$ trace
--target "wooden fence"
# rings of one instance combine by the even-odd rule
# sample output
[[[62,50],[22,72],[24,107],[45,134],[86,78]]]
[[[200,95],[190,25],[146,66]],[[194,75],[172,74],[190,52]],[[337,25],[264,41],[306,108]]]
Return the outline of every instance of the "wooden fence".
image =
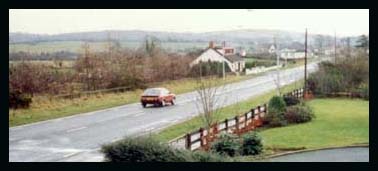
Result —
[[[232,118],[226,119],[220,123],[216,123],[207,129],[201,128],[192,132],[174,139],[169,142],[169,145],[176,148],[183,149],[194,150],[203,149],[207,150],[210,146],[211,142],[212,142],[216,139],[216,135],[223,132],[231,133],[239,135],[253,130],[259,127],[263,126],[263,121],[262,119],[267,112],[268,112],[267,108],[267,104],[263,104],[251,109],[247,112],[241,115],[236,116]],[[293,96],[297,98],[303,98],[303,89],[297,89],[289,93],[284,94],[284,96]]]
[[[104,89],[92,91],[86,91],[75,93],[69,94],[65,94],[53,96],[55,98],[64,98],[71,99],[78,98],[84,96],[99,94],[103,93],[118,92],[122,92],[130,90],[130,87],[116,87],[118,88]]]

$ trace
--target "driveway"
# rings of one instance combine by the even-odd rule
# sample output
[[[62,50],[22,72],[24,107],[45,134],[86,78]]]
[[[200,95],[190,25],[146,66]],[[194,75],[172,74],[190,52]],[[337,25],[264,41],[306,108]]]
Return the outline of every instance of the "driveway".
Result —
[[[369,148],[367,147],[350,147],[348,148],[329,149],[325,150],[313,151],[300,153],[287,155],[269,159],[265,161],[270,162],[369,162]]]

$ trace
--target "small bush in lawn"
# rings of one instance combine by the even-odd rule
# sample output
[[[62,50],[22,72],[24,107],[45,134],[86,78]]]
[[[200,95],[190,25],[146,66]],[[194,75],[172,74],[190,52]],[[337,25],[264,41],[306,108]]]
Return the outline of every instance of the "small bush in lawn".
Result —
[[[227,155],[232,157],[239,154],[239,150],[241,145],[238,136],[232,134],[228,134],[224,133],[219,136],[219,139],[214,142],[211,147],[211,151],[215,152],[222,155]]]
[[[138,138],[126,138],[118,142],[112,143],[111,144],[102,146],[102,151],[105,155],[105,160],[112,162],[183,162],[189,160],[177,150],[173,149],[166,144],[162,144],[150,138],[145,138],[142,137]]]
[[[271,112],[280,113],[284,113],[286,108],[286,105],[284,100],[283,97],[279,96],[273,96],[270,100],[268,105],[268,109],[269,113],[271,110]]]
[[[299,99],[293,96],[287,96],[283,98],[286,105],[287,106],[292,106],[297,104],[301,101]]]
[[[258,133],[253,131],[253,132],[248,133],[243,136],[242,150],[242,154],[245,155],[256,155],[261,153],[263,149],[263,147],[262,140]]]
[[[291,106],[287,108],[287,110],[285,114],[285,119],[286,119],[288,123],[302,123],[311,121],[315,116],[313,111],[310,106],[306,105],[305,103],[301,103],[301,104],[295,106]]]
[[[287,125],[287,121],[285,120],[284,113],[286,109],[286,105],[285,102],[282,97],[278,96],[275,96],[271,98],[268,105],[268,112],[263,119],[263,122],[268,125],[266,126],[272,127],[276,127],[283,126]]]

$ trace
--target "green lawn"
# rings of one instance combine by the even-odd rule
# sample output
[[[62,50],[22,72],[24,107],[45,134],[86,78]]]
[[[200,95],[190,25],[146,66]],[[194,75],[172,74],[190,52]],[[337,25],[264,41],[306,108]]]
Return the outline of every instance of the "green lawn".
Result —
[[[316,116],[315,120],[308,123],[301,124],[278,128],[274,128],[261,131],[261,135],[263,138],[265,148],[272,149],[278,149],[303,148],[310,149],[327,147],[342,146],[363,143],[369,143],[369,101],[349,99],[316,99],[308,102],[308,103],[314,110]]]
[[[242,102],[222,108],[222,110],[217,114],[216,119],[219,120],[224,120],[224,119],[236,116],[236,114],[242,114],[254,107],[266,103],[271,97],[277,93],[276,90],[272,90],[272,91],[256,97],[254,97]],[[203,124],[201,118],[197,116],[189,120],[171,126],[164,129],[158,133],[151,135],[155,138],[163,142],[167,142],[184,134],[195,130],[200,128]],[[301,87],[299,86],[304,84],[302,80],[295,83],[282,87],[282,92],[288,92]]]

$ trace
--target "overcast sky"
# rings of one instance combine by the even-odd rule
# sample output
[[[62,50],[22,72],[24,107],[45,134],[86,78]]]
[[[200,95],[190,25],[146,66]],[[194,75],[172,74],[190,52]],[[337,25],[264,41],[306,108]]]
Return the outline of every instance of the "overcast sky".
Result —
[[[331,9],[327,10],[269,10],[255,9],[249,10],[245,9],[231,10],[186,10],[182,9],[178,10],[130,10],[126,9],[118,10],[100,10],[88,9],[84,10],[80,9],[76,10],[70,9],[65,10],[17,9],[9,9],[9,32],[20,32],[50,34],[55,34],[73,32],[113,30],[138,30],[161,31],[184,32],[202,32],[241,29],[276,29],[303,32],[306,27],[308,28],[310,33],[333,34],[335,30],[339,36],[348,36],[364,34],[369,34],[369,10],[335,10]]]

